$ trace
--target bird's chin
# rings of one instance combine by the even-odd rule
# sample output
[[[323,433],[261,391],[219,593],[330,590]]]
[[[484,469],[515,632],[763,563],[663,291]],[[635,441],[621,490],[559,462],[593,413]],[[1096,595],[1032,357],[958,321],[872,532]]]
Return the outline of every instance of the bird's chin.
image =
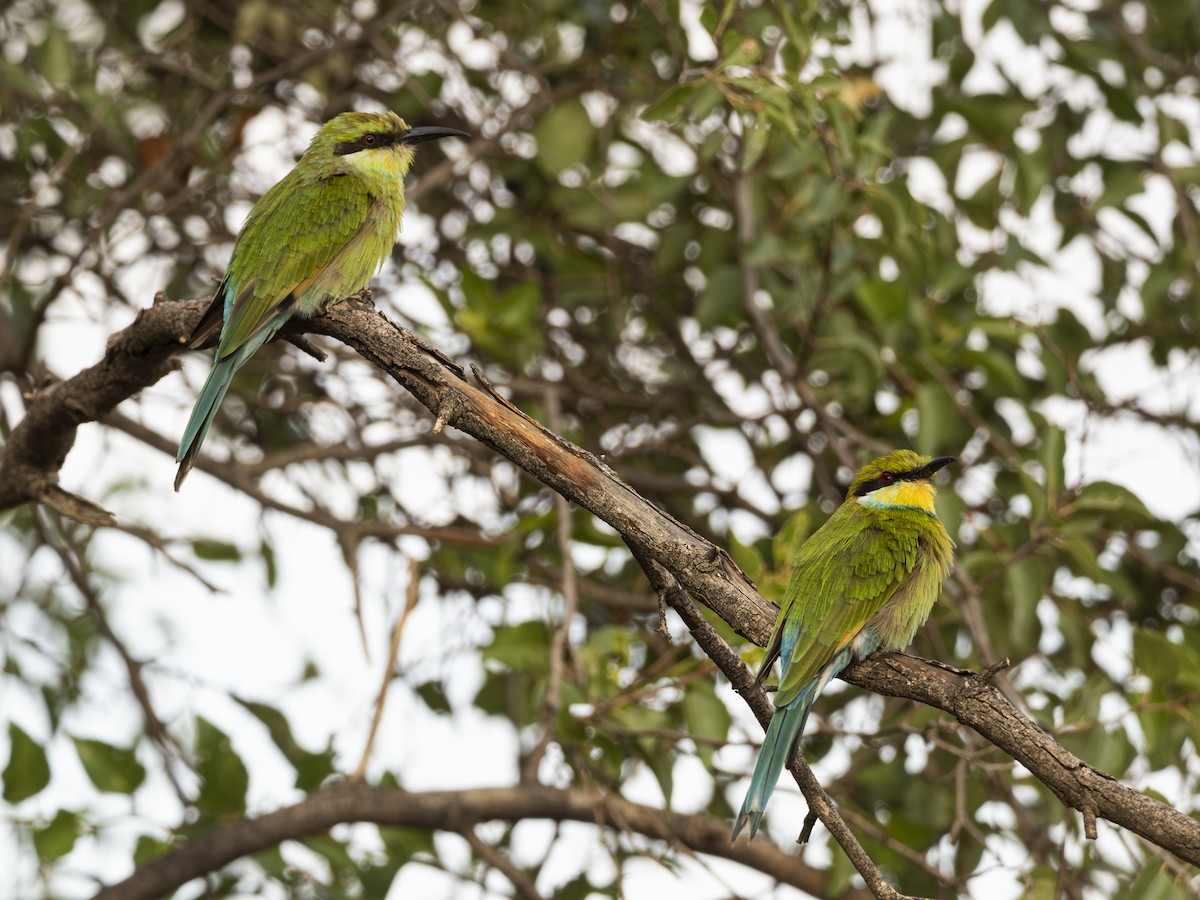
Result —
[[[371,179],[379,179],[396,180],[403,179],[410,169],[414,156],[412,148],[401,145],[393,145],[389,147],[367,152],[359,152],[345,159],[352,173]]]

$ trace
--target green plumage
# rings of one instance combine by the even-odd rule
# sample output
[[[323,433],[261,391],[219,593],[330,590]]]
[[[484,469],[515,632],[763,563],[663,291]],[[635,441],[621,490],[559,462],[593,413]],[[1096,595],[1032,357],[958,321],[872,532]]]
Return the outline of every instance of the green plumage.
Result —
[[[759,677],[760,681],[779,658],[783,670],[775,697],[776,713],[768,729],[743,807],[734,828],[734,838],[747,823],[754,835],[780,773],[801,733],[813,702],[825,685],[846,665],[877,650],[899,650],[909,643],[932,609],[951,564],[953,542],[934,511],[932,477],[950,458],[933,460],[904,449],[872,461],[857,474],[842,505],[800,548]]]
[[[335,117],[320,129],[296,166],[254,205],[236,240],[231,261],[211,305],[192,333],[190,346],[201,346],[220,330],[214,366],[193,410],[176,458],[180,464],[174,487],[178,490],[193,463],[217,409],[236,370],[292,316],[312,316],[329,302],[360,291],[388,257],[398,234],[405,205],[404,178],[412,164],[415,144],[442,137],[467,135],[451,129],[428,127],[409,128],[397,115],[350,112]]]

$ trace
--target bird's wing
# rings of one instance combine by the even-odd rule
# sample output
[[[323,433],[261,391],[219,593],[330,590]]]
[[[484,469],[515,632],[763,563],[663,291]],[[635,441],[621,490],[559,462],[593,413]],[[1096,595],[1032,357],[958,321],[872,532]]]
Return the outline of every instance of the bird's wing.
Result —
[[[785,598],[778,627],[783,670],[774,703],[781,707],[794,699],[832,657],[849,644],[875,614],[921,569],[916,564],[916,543],[903,540],[870,525],[821,544],[807,554],[802,547]]]
[[[371,199],[364,185],[352,176],[318,177],[294,170],[259,199],[238,238],[227,276],[233,288],[226,300],[225,322],[217,352],[222,358],[239,349],[308,288],[369,220]]]

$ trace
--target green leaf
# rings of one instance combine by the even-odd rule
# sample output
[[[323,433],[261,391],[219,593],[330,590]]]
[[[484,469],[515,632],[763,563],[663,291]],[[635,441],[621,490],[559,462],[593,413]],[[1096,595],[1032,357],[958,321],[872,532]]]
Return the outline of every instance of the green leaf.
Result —
[[[268,588],[274,588],[277,582],[278,574],[276,556],[273,546],[268,541],[263,541],[260,546],[260,556],[264,564],[266,580]]]
[[[723,741],[727,738],[732,719],[726,706],[717,696],[710,681],[695,682],[685,694],[682,705],[685,725],[689,734],[707,740],[696,742],[696,754],[707,766],[711,766],[715,747],[707,741]]]
[[[961,417],[954,401],[940,384],[928,382],[921,385],[916,398],[919,415],[919,428],[915,447],[919,452],[929,455],[940,455],[949,443],[949,437]]]
[[[747,125],[744,141],[744,146],[740,166],[743,171],[748,171],[752,169],[762,156],[770,136],[770,130],[762,120],[753,125]]]
[[[1025,114],[1035,108],[1034,104],[1022,98],[995,94],[978,94],[953,104],[952,109],[966,119],[973,133],[988,143],[1007,143],[1011,141],[1011,136],[1016,130]]]
[[[886,281],[879,278],[860,282],[856,287],[855,293],[864,311],[875,325],[882,325],[902,315],[906,309],[908,297],[904,284],[900,281]]]
[[[447,714],[451,712],[451,707],[445,691],[445,684],[440,680],[430,680],[417,685],[414,690],[425,703],[427,707],[436,713]]]
[[[1008,594],[1011,625],[1011,634],[1015,640],[1017,648],[1032,650],[1036,648],[1039,625],[1037,606],[1044,595],[1046,586],[1043,564],[1038,560],[1026,557],[1008,567],[1005,573]]]
[[[73,849],[80,831],[80,820],[76,813],[66,810],[59,810],[50,822],[34,832],[33,841],[39,860],[44,864],[52,863],[68,853]]]
[[[1141,867],[1137,877],[1129,887],[1126,896],[1140,900],[1167,900],[1179,896],[1180,886],[1176,876],[1161,863],[1148,863]]]
[[[1118,514],[1113,517],[1119,519],[1123,517],[1137,524],[1145,524],[1154,521],[1153,517],[1139,498],[1125,487],[1106,481],[1090,482],[1082,488],[1072,502],[1063,507],[1062,512],[1064,516],[1073,516],[1088,512],[1098,512]]]
[[[1134,631],[1133,640],[1134,665],[1157,685],[1165,685],[1173,681],[1178,670],[1178,646],[1169,641],[1161,632],[1140,628]]]
[[[10,756],[3,775],[4,784],[3,797],[6,802],[15,804],[37,794],[49,783],[50,771],[45,752],[24,730],[14,723],[9,723]]]
[[[509,671],[499,672],[485,671],[484,680],[473,700],[473,705],[486,714],[508,718],[520,728],[538,720],[538,713],[542,698],[542,690],[531,691],[528,678],[518,679]],[[546,654],[543,649],[543,661]]]
[[[1048,498],[1056,497],[1063,489],[1065,481],[1064,468],[1064,459],[1066,442],[1063,430],[1057,426],[1049,426],[1043,431],[1039,456],[1039,460],[1044,468],[1046,480],[1045,490]]]
[[[996,227],[997,221],[1003,198],[1000,190],[1002,173],[1002,169],[983,182],[973,194],[968,197],[960,198],[958,204],[975,226],[985,230],[990,230]]]
[[[557,106],[539,119],[532,132],[539,146],[535,162],[547,175],[554,176],[574,165],[588,162],[592,158],[595,141],[595,129],[585,108],[579,99],[571,99]]]
[[[810,533],[811,518],[807,509],[801,508],[789,516],[772,540],[772,558],[776,569],[790,568],[794,558]]]
[[[692,98],[699,83],[688,83],[674,86],[666,91],[655,101],[642,112],[640,117],[647,121],[668,121],[680,118]]]
[[[696,317],[701,328],[707,331],[720,324],[728,323],[739,316],[743,303],[744,294],[741,267],[730,264],[719,267],[711,274],[707,285],[697,304]]]
[[[213,561],[239,561],[242,557],[241,552],[236,545],[228,542],[212,539],[199,539],[192,542],[193,550],[198,558]]]
[[[1107,167],[1104,177],[1104,190],[1092,205],[1095,210],[1107,207],[1119,207],[1132,196],[1141,193],[1144,189],[1143,171],[1139,167],[1122,164]]]
[[[138,837],[133,856],[133,863],[135,867],[141,867],[165,855],[176,847],[172,842],[160,840],[149,835],[142,835]]]
[[[1014,196],[1018,213],[1023,216],[1027,216],[1049,182],[1050,174],[1050,151],[1048,138],[1044,136],[1037,148],[1030,152],[1017,151],[1015,155],[1016,169],[1016,179],[1014,187]]]
[[[245,699],[232,695],[233,699],[254,715],[262,723],[266,726],[273,742],[286,758],[293,762],[305,753],[296,742],[293,736],[289,722],[282,712],[275,707]]]
[[[65,33],[58,27],[50,25],[47,30],[45,38],[37,51],[37,65],[42,75],[55,87],[61,89],[69,85],[73,72],[73,53],[71,45]]]
[[[483,648],[483,659],[495,660],[517,671],[533,671],[539,673],[545,670],[549,636],[545,622],[540,620],[531,620],[517,625],[497,628],[490,643]]]
[[[230,737],[203,717],[197,717],[194,752],[197,773],[202,781],[200,791],[194,804],[203,815],[216,817],[237,816],[244,814],[246,807],[245,797],[249,781],[247,769],[233,748]]]
[[[297,771],[296,787],[302,790],[315,789],[335,772],[333,748],[317,753],[306,750],[295,741],[288,719],[277,708],[234,696],[235,700],[249,711],[266,726],[273,742]]]
[[[145,769],[137,760],[133,749],[120,748],[99,740],[72,738],[80,761],[92,782],[99,791],[114,793],[131,794],[143,783],[146,774]]]

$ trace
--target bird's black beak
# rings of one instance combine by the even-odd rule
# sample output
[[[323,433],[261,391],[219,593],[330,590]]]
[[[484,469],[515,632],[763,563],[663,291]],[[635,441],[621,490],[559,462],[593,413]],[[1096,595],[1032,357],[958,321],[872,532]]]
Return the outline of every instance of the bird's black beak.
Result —
[[[455,129],[437,126],[417,126],[404,132],[397,138],[397,143],[404,144],[416,144],[449,137],[470,138],[470,134]]]
[[[925,480],[930,478],[939,470],[950,463],[957,461],[957,457],[940,457],[934,459],[930,462],[916,470],[913,474],[914,480],[918,479]]]

